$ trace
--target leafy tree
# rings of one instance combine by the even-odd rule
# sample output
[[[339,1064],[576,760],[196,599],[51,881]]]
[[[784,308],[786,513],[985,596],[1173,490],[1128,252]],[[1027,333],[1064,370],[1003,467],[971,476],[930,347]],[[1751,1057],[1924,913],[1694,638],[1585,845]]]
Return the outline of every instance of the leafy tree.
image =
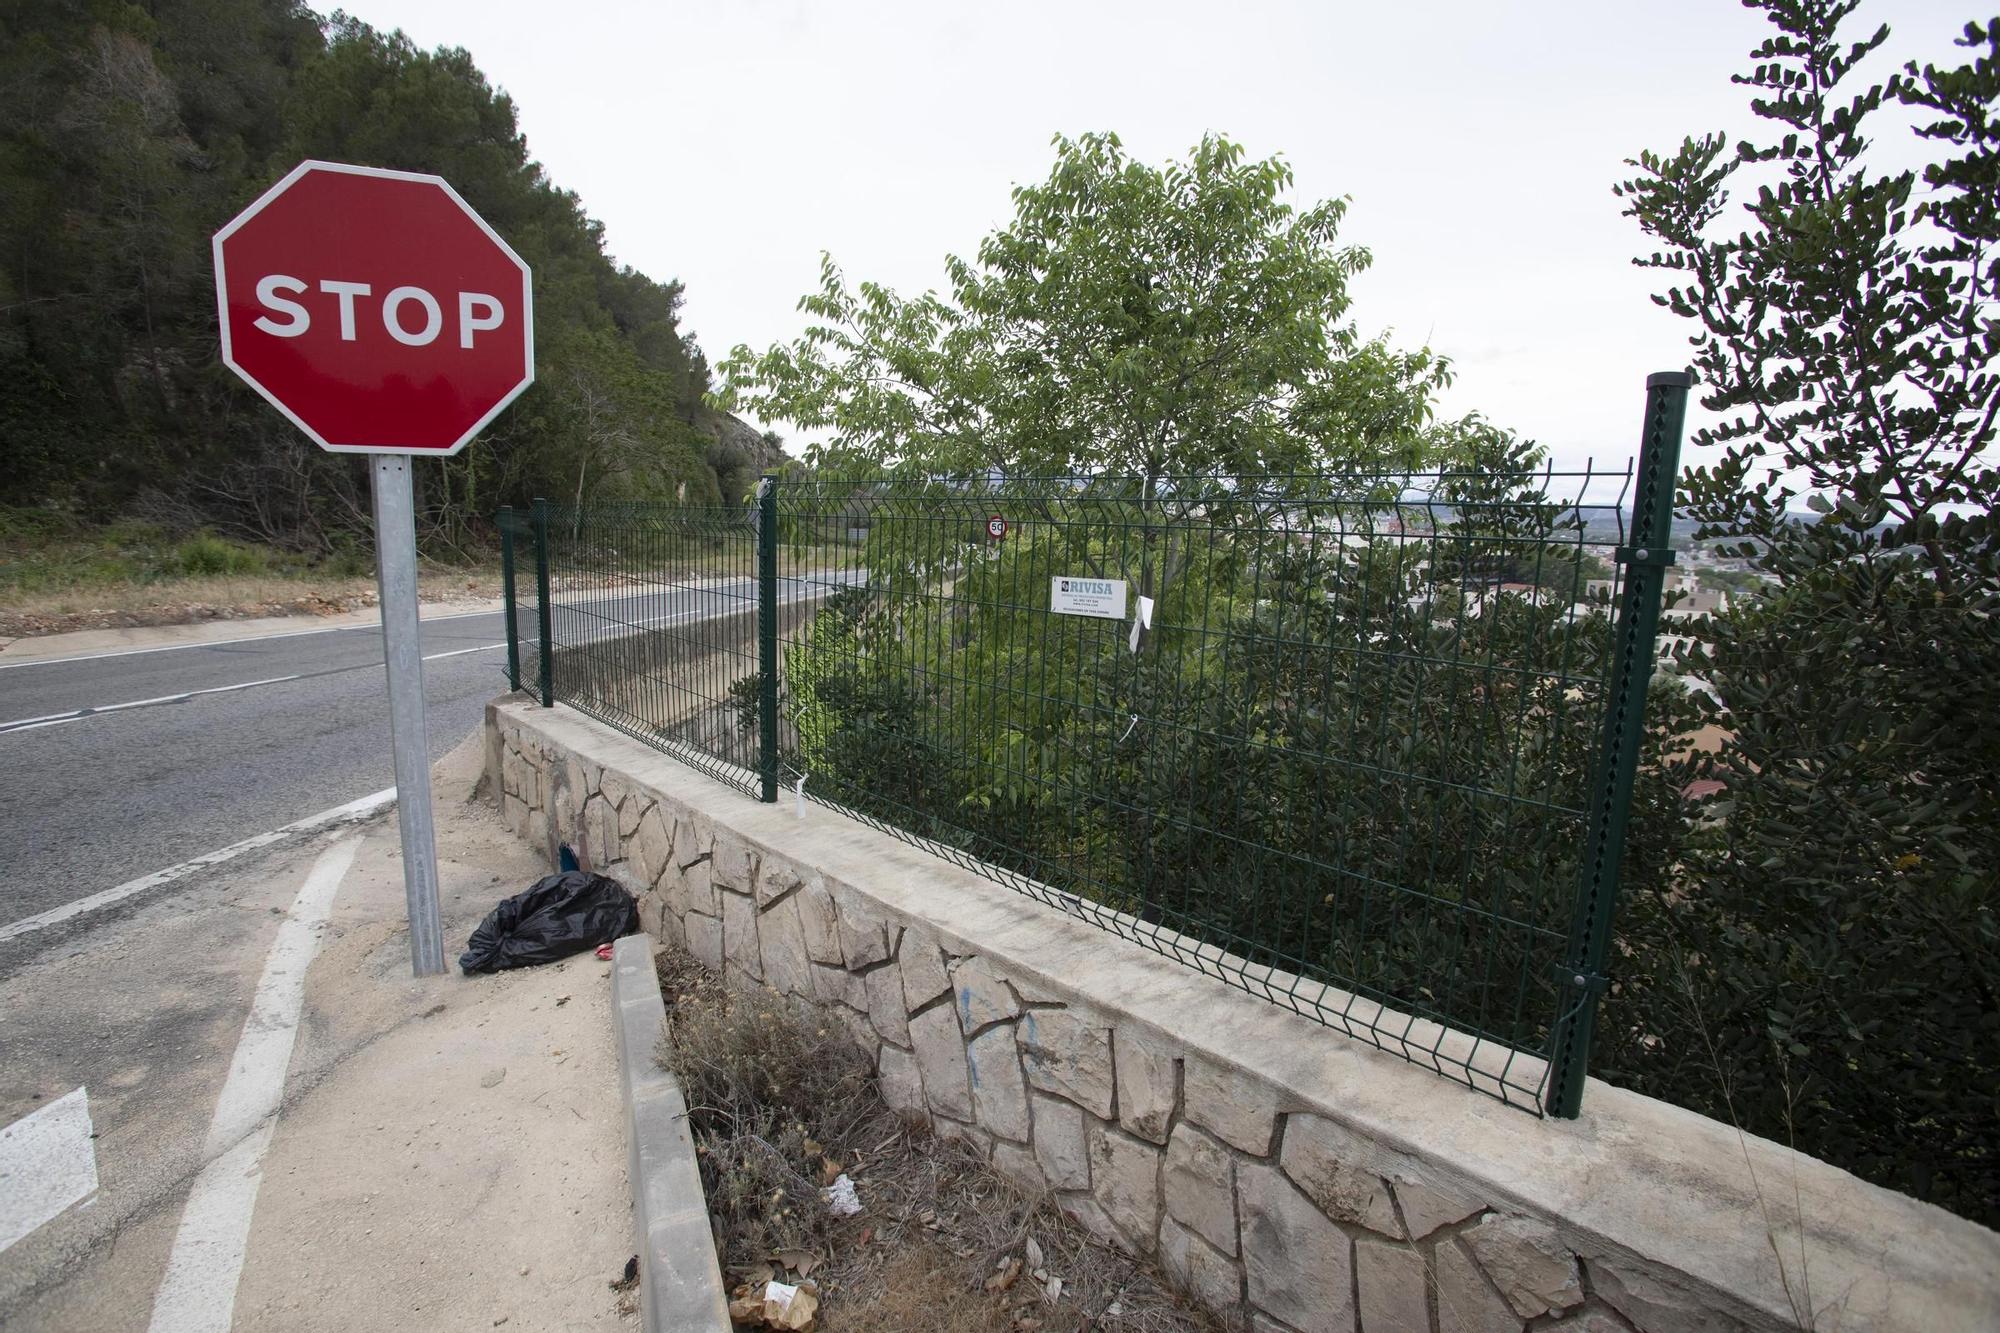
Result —
[[[1347,282],[1370,262],[1366,251],[1336,243],[1346,200],[1330,200],[1299,211],[1283,199],[1293,174],[1280,158],[1248,162],[1240,145],[1210,136],[1185,161],[1157,168],[1131,160],[1114,134],[1055,139],[1056,163],[1045,183],[1015,189],[1013,224],[985,238],[974,261],[948,257],[949,298],[930,292],[907,300],[872,282],[851,290],[829,257],[823,263],[821,289],[800,302],[818,321],[800,340],[757,354],[739,345],[721,367],[727,397],[764,417],[828,435],[811,453],[820,462],[909,467],[918,473],[966,476],[994,470],[1037,476],[1127,475],[1155,485],[1169,477],[1265,477],[1376,463],[1413,463],[1427,456],[1433,392],[1449,378],[1445,362],[1426,351],[1396,352],[1383,340],[1364,340],[1348,318]]]
[[[830,258],[823,261],[821,289],[800,302],[817,321],[799,340],[757,354],[739,345],[722,365],[725,401],[827,435],[808,455],[826,468],[972,479],[1003,473],[1044,479],[1088,476],[1124,479],[1138,541],[1108,551],[1071,541],[1070,556],[1094,574],[1123,576],[1143,598],[1167,597],[1197,553],[1189,513],[1214,526],[1228,509],[1254,525],[1257,510],[1243,498],[1317,473],[1417,466],[1441,449],[1433,396],[1450,378],[1442,358],[1362,338],[1349,317],[1348,280],[1368,265],[1368,252],[1336,241],[1345,199],[1298,209],[1284,199],[1293,175],[1282,159],[1248,160],[1241,146],[1211,135],[1183,161],[1157,168],[1132,160],[1114,134],[1055,139],[1056,161],[1046,182],[1014,190],[1014,222],[984,239],[974,261],[948,257],[949,298],[930,292],[907,300],[872,282],[851,290]],[[1030,510],[1052,519],[1046,500]],[[1051,521],[1052,537],[1072,531]]]
[[[1750,0],[1774,25],[1741,82],[1769,132],[1741,145],[1702,135],[1670,155],[1642,154],[1619,193],[1660,250],[1638,262],[1667,276],[1661,303],[1697,324],[1694,361],[1721,422],[1694,437],[1711,455],[1687,474],[1683,494],[1701,529],[1775,578],[1773,591],[1705,624],[1689,668],[1714,686],[1722,750],[1679,762],[1683,777],[1720,779],[1723,790],[1699,804],[1679,877],[1659,877],[1629,905],[1624,931],[1633,962],[1613,1001],[1627,1046],[1613,1052],[1611,1073],[1988,1222],[2000,1219],[2000,1158],[1993,1089],[2000,1084],[2000,920],[2000,731],[2000,528],[1995,527],[2000,267],[1995,261],[2000,22],[1965,28],[1975,59],[1954,69],[1914,65],[1857,91],[1853,72],[1888,36],[1883,27],[1855,42],[1842,33],[1859,0]],[[1913,107],[1935,159],[1920,172],[1872,169],[1867,132],[1885,107]],[[1817,521],[1796,522],[1789,501],[1801,494]]]

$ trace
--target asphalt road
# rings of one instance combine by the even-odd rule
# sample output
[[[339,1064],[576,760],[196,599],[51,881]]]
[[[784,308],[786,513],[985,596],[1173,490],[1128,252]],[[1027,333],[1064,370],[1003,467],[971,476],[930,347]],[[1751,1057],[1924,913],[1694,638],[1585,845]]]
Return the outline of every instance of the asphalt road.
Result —
[[[0,927],[394,785],[379,627],[364,626],[0,668]],[[428,739],[434,761],[479,724],[484,702],[505,689],[504,621],[498,612],[433,618],[423,623]],[[755,597],[752,581],[740,580],[704,588],[662,587],[562,599],[566,641],[624,632],[629,623],[674,624],[741,610]],[[801,595],[804,586],[788,582],[783,595]]]

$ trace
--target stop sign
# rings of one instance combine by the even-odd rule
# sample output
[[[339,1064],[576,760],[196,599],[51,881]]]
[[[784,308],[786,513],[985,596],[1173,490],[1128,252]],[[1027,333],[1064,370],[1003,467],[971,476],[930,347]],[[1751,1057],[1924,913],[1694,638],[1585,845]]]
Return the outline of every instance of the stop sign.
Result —
[[[443,179],[436,176],[306,160],[214,235],[213,250],[224,362],[325,449],[350,452],[455,453],[534,380],[530,269]]]

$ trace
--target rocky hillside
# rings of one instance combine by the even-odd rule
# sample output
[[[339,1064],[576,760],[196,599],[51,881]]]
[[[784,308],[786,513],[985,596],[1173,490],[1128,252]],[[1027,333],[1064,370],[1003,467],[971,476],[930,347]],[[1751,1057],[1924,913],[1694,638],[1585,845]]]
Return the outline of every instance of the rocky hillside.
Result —
[[[761,433],[734,415],[702,407],[694,426],[707,440],[705,460],[715,475],[718,493],[726,503],[749,495],[758,476],[785,463],[789,459],[773,434]]]

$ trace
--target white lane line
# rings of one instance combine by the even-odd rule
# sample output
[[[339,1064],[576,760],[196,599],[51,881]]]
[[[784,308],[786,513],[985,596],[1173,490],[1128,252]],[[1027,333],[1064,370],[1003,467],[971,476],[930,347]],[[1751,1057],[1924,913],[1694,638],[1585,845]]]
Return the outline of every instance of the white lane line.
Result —
[[[199,696],[225,693],[299,680],[302,672],[289,675],[187,691],[171,695],[82,708],[63,713],[21,719],[0,723],[0,734],[28,730],[65,723],[96,715],[143,707],[182,702]]]
[[[238,645],[276,639],[358,631],[380,632],[379,622],[284,631],[226,639],[211,640],[45,658],[26,661],[0,662],[0,670],[65,664],[170,651]],[[427,624],[484,616],[505,616],[503,607],[491,610],[459,613],[423,618],[422,623]]]
[[[0,722],[0,736],[83,720],[103,714],[144,707],[180,703],[201,696],[234,692],[263,686],[292,682],[308,678],[305,672],[283,676],[183,692],[178,694],[98,706],[90,706],[63,713]],[[432,654],[424,657],[422,661],[431,661],[506,647],[503,642]],[[382,665],[376,662],[358,664],[350,670],[362,670]]]
[[[152,1312],[149,1333],[228,1333],[260,1179],[261,1160],[273,1136],[303,1004],[305,980],[340,883],[351,866],[362,839],[354,836],[326,849],[314,863],[269,952],[203,1150],[208,1161],[191,1188]]]
[[[234,692],[275,684],[286,683],[341,671],[369,669],[381,663],[364,663],[320,673],[299,673],[133,701],[77,709],[69,712],[0,722],[0,736],[80,721],[102,714],[144,707],[181,703],[202,696]],[[618,636],[628,629],[672,622],[718,618],[755,608],[751,606],[695,607],[613,625],[604,630],[584,636],[574,647]],[[420,660],[427,662],[507,647],[505,640],[494,643],[430,654]],[[781,598],[782,602],[797,601],[812,594],[803,592],[792,592]],[[579,610],[559,603],[556,609]],[[166,651],[162,649],[132,650],[136,652]],[[294,637],[298,635],[285,634],[266,637]],[[300,634],[338,631],[304,631]],[[183,647],[208,645],[177,645]]]
[[[396,789],[391,787],[315,814],[272,831],[252,837],[194,859],[38,914],[0,926],[0,943],[112,905],[136,895],[177,881],[199,871],[297,836],[365,819],[388,807],[395,799]]]
[[[378,622],[346,626],[334,626],[302,630],[280,631],[267,634],[53,657],[24,661],[0,662],[0,670],[73,663],[171,651],[239,645],[267,640],[364,630],[380,632]],[[720,590],[752,582],[747,579],[732,579],[710,585],[670,583],[655,586],[670,589],[684,588],[691,592],[712,594]],[[505,617],[505,607],[488,610],[421,617],[424,625],[459,619],[487,616]],[[842,584],[852,582],[851,578],[833,580]],[[785,581],[800,582],[805,580],[794,576]],[[559,601],[554,605],[561,607],[571,604]],[[517,605],[517,613],[524,609],[524,605]]]
[[[475,647],[447,651],[424,656],[421,660],[428,662],[472,653],[487,651],[506,647],[506,643],[503,641],[498,643],[482,645]]]
[[[77,1202],[96,1193],[98,1182],[86,1089],[80,1087],[0,1130],[0,1253],[4,1251]]]

